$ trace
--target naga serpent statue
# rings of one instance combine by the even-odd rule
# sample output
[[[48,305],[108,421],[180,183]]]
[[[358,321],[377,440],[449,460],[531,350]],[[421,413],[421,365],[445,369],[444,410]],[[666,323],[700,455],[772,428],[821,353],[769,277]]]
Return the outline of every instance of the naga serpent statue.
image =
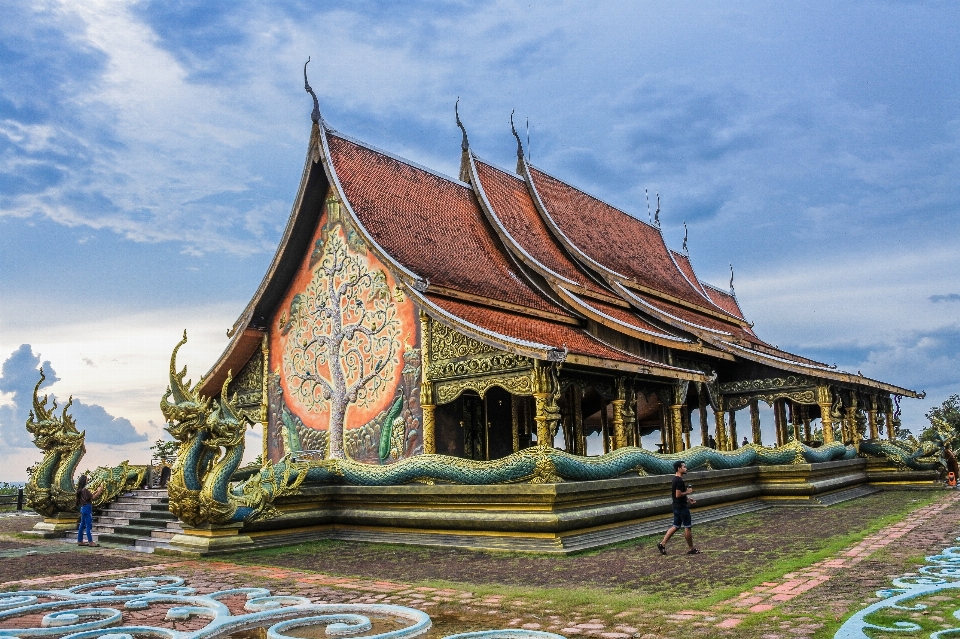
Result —
[[[185,330],[183,337],[174,349],[170,363],[170,385],[160,403],[161,410],[167,422],[166,430],[181,444],[167,488],[170,501],[170,510],[189,526],[208,524],[225,524],[271,518],[278,514],[272,503],[277,496],[296,492],[306,476],[297,464],[285,458],[275,466],[267,460],[261,470],[243,482],[232,485],[231,478],[240,465],[244,451],[244,435],[247,424],[228,397],[228,387],[233,378],[230,373],[223,385],[220,400],[202,397],[189,379],[185,383],[186,367],[178,373],[176,366],[177,351],[188,341]]]
[[[218,399],[202,397],[189,380],[185,382],[186,368],[177,373],[176,355],[187,340],[186,333],[174,349],[170,363],[170,385],[160,403],[170,434],[181,444],[168,487],[171,511],[189,526],[232,524],[270,519],[280,514],[274,501],[281,496],[296,495],[304,485],[344,484],[362,486],[391,486],[414,483],[478,485],[603,480],[631,474],[672,475],[674,460],[684,460],[689,469],[731,469],[749,466],[816,463],[855,458],[860,453],[901,459],[906,468],[925,469],[934,454],[937,460],[944,446],[929,442],[917,447],[869,441],[860,442],[860,449],[835,442],[812,448],[795,440],[773,449],[751,443],[731,452],[699,446],[674,454],[660,454],[636,447],[624,447],[598,457],[583,457],[545,446],[534,446],[493,461],[477,461],[444,455],[426,454],[405,458],[388,465],[365,464],[348,458],[314,460],[293,451],[275,463],[265,459],[263,467],[241,482],[230,482],[241,463],[244,449],[244,431],[249,422],[227,394],[232,375],[228,374]]]
[[[73,477],[77,466],[86,451],[84,443],[86,433],[78,431],[74,418],[67,413],[73,401],[72,396],[58,417],[55,413],[58,407],[55,399],[51,400],[52,404],[48,409],[48,396],[38,397],[39,390],[46,378],[41,367],[40,376],[33,393],[33,407],[26,422],[26,429],[34,438],[33,442],[45,455],[33,471],[25,487],[25,495],[31,508],[46,517],[52,517],[60,513],[74,513],[78,511],[76,504],[76,490]],[[98,508],[114,500],[118,495],[143,485],[147,466],[133,466],[126,461],[115,467],[100,467],[93,471],[88,484],[94,492],[103,486],[103,490],[93,505]]]
[[[930,439],[918,440],[912,436],[906,441],[866,440],[859,443],[860,451],[871,456],[885,458],[899,468],[921,471],[944,469],[957,464],[953,455],[952,448],[957,436],[956,432],[945,422],[936,418],[931,418],[933,428],[927,431]]]

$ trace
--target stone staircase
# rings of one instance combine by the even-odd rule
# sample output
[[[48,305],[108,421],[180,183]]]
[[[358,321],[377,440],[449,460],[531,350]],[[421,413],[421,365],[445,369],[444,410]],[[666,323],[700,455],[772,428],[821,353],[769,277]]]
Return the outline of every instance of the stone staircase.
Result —
[[[165,547],[170,538],[183,530],[180,523],[168,509],[168,496],[166,490],[136,490],[123,495],[111,503],[94,518],[93,533],[95,541],[127,546],[143,552],[151,552],[158,547]],[[76,540],[76,531],[67,535],[68,539]]]

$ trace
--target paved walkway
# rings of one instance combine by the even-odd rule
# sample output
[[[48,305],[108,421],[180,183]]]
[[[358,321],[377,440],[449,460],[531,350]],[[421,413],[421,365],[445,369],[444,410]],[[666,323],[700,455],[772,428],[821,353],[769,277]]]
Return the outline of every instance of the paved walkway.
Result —
[[[774,581],[763,583],[707,610],[683,610],[677,613],[639,608],[616,613],[611,609],[605,618],[586,618],[575,612],[561,617],[549,609],[550,602],[530,601],[498,595],[481,596],[464,589],[422,587],[404,583],[332,576],[320,573],[270,566],[250,566],[214,561],[170,561],[137,567],[80,574],[59,575],[4,583],[4,590],[54,587],[127,575],[151,575],[174,574],[185,577],[191,585],[204,592],[242,585],[264,585],[279,594],[295,594],[307,597],[318,603],[389,603],[408,606],[436,614],[442,609],[447,616],[462,619],[464,614],[476,619],[485,617],[487,625],[546,630],[569,636],[587,636],[605,639],[652,639],[682,628],[700,630],[702,634],[738,634],[736,627],[755,614],[766,613],[804,593],[819,587],[910,533],[960,501],[960,491],[945,494],[933,504],[916,509],[900,520],[829,557]],[[794,627],[794,636],[808,636],[823,624]]]

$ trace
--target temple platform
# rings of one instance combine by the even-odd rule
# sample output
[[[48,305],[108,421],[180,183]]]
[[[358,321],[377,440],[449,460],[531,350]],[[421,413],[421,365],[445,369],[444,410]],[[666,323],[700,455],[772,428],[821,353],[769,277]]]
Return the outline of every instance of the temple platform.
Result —
[[[386,487],[334,486],[303,487],[301,495],[278,499],[281,516],[270,520],[220,528],[188,529],[172,539],[170,551],[204,555],[330,539],[453,547],[478,550],[541,553],[571,553],[657,533],[666,529],[671,511],[669,494],[672,475],[626,477],[599,481],[475,486],[418,484]],[[935,487],[936,473],[896,472],[897,481],[891,484],[890,469],[869,465],[865,458],[832,462],[689,472],[684,479],[695,488],[694,521],[701,523],[773,506],[823,507],[889,488]]]

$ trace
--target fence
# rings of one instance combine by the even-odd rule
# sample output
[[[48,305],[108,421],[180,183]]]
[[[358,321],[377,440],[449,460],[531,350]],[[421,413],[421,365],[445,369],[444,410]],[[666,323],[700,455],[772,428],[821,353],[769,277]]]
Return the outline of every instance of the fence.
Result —
[[[14,493],[7,494],[0,494],[0,507],[9,506],[15,506],[17,511],[23,511],[25,502],[24,497],[24,490],[20,487],[15,495]]]

